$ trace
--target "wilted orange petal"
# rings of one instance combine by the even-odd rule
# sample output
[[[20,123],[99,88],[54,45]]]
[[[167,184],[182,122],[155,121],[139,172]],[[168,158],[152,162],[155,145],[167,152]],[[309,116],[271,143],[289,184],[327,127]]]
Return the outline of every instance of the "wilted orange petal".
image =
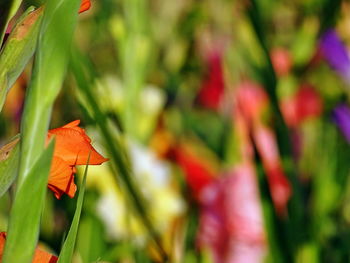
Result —
[[[49,177],[48,184],[49,189],[53,191],[56,197],[56,198],[61,199],[60,198],[65,192],[69,197],[73,198],[75,194],[76,190],[76,186],[74,183],[73,168],[66,163],[65,161],[60,158],[56,156],[54,156],[52,162],[50,173]]]
[[[79,11],[79,13],[81,13],[89,9],[90,9],[91,5],[91,4],[90,0],[82,0],[81,5]]]
[[[83,165],[87,164],[88,157],[90,153],[89,165],[97,165],[102,163],[108,160],[98,153],[91,145],[86,139],[87,135],[85,135],[85,131],[82,135],[81,131],[71,128],[57,128],[49,131],[49,138],[53,135],[55,135],[56,142],[55,146],[54,155],[59,157],[72,166],[75,165]]]

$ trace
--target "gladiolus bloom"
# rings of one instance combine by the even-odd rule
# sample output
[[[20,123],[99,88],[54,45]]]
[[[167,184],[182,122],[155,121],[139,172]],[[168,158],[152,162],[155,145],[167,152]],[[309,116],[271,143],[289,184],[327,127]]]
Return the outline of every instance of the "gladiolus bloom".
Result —
[[[300,88],[295,95],[287,99],[284,99],[281,104],[281,108],[282,112],[287,124],[292,127],[298,126],[303,122],[309,119],[315,118],[321,115],[323,110],[323,103],[322,99],[320,95],[311,85],[307,84],[303,84]]]
[[[244,262],[255,263],[263,262],[266,254],[266,242],[261,205],[259,199],[259,191],[254,167],[250,163],[246,163],[237,166],[227,173],[219,177],[204,189],[200,200],[201,204],[199,230],[197,238],[199,246],[209,248],[213,256],[213,262],[218,263],[240,263]]]
[[[184,147],[179,147],[181,148],[176,149],[176,159],[178,164],[182,169],[185,175],[186,181],[191,191],[195,198],[199,198],[200,195],[203,189],[214,180],[215,176],[214,170],[206,160],[200,158],[192,151],[188,148]]]
[[[290,54],[288,50],[283,48],[276,48],[271,51],[271,58],[273,66],[275,71],[278,76],[282,76],[286,75],[290,72],[292,65],[292,59]]]
[[[90,10],[91,5],[91,1],[89,0],[82,0],[79,11],[79,13],[81,13],[88,10],[89,8]]]
[[[56,263],[58,260],[59,259],[55,256],[47,252],[37,248],[35,251],[32,263]],[[0,232],[0,262],[2,261],[3,251],[5,246],[6,236],[6,232]]]
[[[244,118],[251,130],[252,137],[256,146],[258,152],[261,157],[262,161],[267,177],[270,191],[275,208],[279,215],[285,214],[287,203],[291,195],[291,187],[288,180],[284,174],[283,171],[277,143],[275,136],[273,131],[267,123],[266,118],[269,108],[269,102],[267,94],[261,86],[249,80],[246,80],[241,83],[236,93],[236,97],[239,113],[243,115]],[[300,113],[305,114],[309,109],[303,109]]]
[[[350,143],[350,108],[345,104],[340,104],[336,106],[332,113],[332,117],[337,126],[344,136],[348,143]]]
[[[321,37],[320,42],[320,49],[323,56],[332,68],[342,76],[345,81],[350,82],[350,58],[347,52],[346,47],[339,37],[336,31],[332,29],[325,31]]]
[[[222,57],[218,54],[215,53],[209,57],[209,65],[208,72],[201,89],[199,93],[199,100],[202,105],[208,108],[215,110],[219,108],[222,98],[224,94],[225,87],[223,71],[222,62]]]
[[[48,184],[49,189],[53,191],[58,199],[65,193],[70,197],[73,198],[76,191],[76,186],[74,183],[74,173],[76,172],[75,165],[99,165],[108,160],[101,155],[92,147],[90,139],[82,128],[78,127],[80,120],[76,120],[60,128],[49,130],[47,138],[47,144],[54,135],[55,139],[55,146]],[[88,160],[89,153],[91,158]]]

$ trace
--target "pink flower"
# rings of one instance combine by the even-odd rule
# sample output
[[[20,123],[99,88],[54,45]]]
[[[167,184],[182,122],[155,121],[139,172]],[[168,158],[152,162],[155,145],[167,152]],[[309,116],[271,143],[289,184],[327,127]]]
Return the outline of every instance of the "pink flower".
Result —
[[[214,182],[206,187],[203,191],[200,199],[201,205],[200,223],[198,235],[198,246],[209,248],[216,263],[254,263],[263,262],[266,252],[266,240],[259,194],[254,167],[247,162],[238,166],[228,173],[220,177]]]

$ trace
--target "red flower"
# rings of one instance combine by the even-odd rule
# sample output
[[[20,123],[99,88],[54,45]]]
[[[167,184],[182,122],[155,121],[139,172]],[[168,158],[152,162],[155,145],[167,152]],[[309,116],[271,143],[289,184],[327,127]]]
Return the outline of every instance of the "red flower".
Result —
[[[213,53],[209,58],[209,66],[207,76],[204,81],[201,89],[199,93],[199,100],[202,105],[206,107],[214,110],[218,109],[224,94],[225,85],[224,80],[222,63],[222,59],[219,54]]]
[[[48,184],[49,189],[53,191],[58,199],[65,193],[72,198],[76,191],[76,186],[74,183],[74,173],[76,172],[75,165],[98,165],[108,160],[101,155],[92,147],[90,139],[82,128],[78,127],[80,120],[76,120],[60,128],[49,130],[47,138],[47,143],[55,135],[55,146]],[[90,153],[90,159],[88,164],[88,157]]]
[[[282,112],[287,124],[292,127],[296,127],[305,121],[320,116],[323,110],[323,102],[321,97],[317,90],[309,84],[302,84],[298,90],[295,95],[282,101],[281,106]]]
[[[194,197],[198,199],[201,192],[205,187],[213,181],[215,177],[215,173],[209,163],[203,158],[198,157],[192,150],[188,147],[183,146],[175,150],[176,158],[178,164],[182,169],[185,175],[186,181]]]
[[[279,153],[276,139],[272,129],[270,127],[259,124],[261,125],[255,125],[253,134],[254,140],[258,151],[261,156],[264,169],[266,173],[271,194],[272,200],[274,204],[275,208],[279,215],[286,215],[287,204],[290,198],[292,193],[292,189],[290,183],[287,178],[283,171]]]

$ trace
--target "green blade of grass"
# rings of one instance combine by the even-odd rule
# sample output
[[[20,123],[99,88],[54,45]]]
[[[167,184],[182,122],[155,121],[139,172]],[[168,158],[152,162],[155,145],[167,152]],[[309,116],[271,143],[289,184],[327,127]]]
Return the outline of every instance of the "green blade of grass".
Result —
[[[90,154],[89,154],[86,167],[85,168],[83,179],[79,191],[76,208],[71,226],[66,239],[64,243],[61,251],[59,256],[58,263],[71,263],[72,261],[73,254],[77,236],[79,225],[82,208],[84,199],[85,191],[86,180],[88,169],[88,165],[90,158]]]
[[[10,142],[0,149],[0,197],[5,193],[12,184],[14,181],[17,175],[18,170],[19,150],[19,145],[18,141],[19,139],[19,135],[16,135],[16,136],[12,138]]]
[[[23,70],[34,52],[37,41],[37,37],[39,32],[40,24],[43,13],[43,7],[35,10],[31,7],[24,13],[11,33],[5,44],[5,45],[0,54],[0,113],[4,103],[7,93]]]
[[[16,193],[14,203],[12,207],[8,233],[2,262],[6,263],[31,262],[36,245],[39,233],[39,223],[47,187],[48,175],[49,174],[54,147],[54,141],[51,141],[47,149],[43,151],[41,155],[30,171],[25,181],[19,185]],[[20,225],[25,227],[16,227]]]

